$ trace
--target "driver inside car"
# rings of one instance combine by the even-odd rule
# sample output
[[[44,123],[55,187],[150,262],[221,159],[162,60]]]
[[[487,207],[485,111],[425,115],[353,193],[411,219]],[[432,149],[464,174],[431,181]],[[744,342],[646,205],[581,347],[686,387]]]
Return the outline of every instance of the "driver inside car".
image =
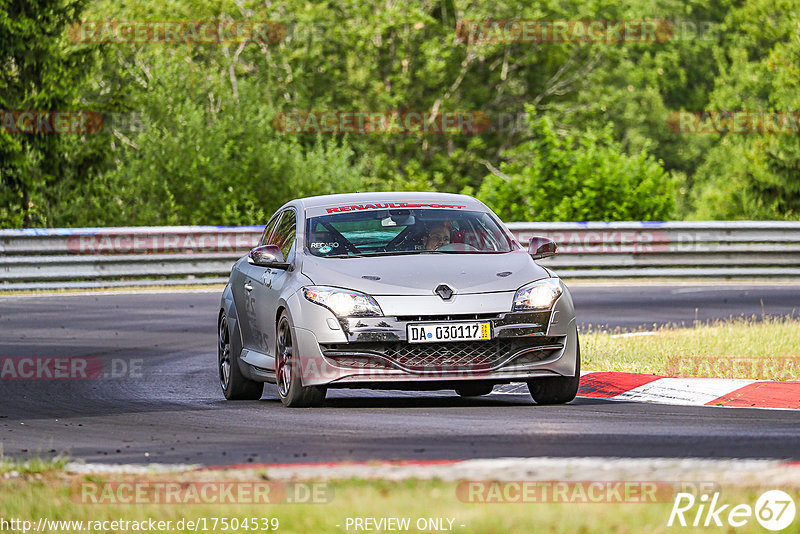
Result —
[[[422,239],[422,243],[425,250],[435,250],[439,248],[450,244],[451,240],[451,232],[446,223],[437,223],[429,228],[427,232]]]

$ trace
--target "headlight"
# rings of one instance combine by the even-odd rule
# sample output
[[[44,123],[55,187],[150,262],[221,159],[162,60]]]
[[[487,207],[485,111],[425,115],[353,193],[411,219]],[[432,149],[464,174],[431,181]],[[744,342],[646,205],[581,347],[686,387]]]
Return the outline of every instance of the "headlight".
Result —
[[[563,293],[558,279],[550,278],[528,284],[517,291],[515,297],[513,311],[522,311],[526,310],[545,311],[550,309],[558,298]]]
[[[304,295],[306,299],[316,304],[326,307],[339,317],[354,316],[382,316],[383,314],[378,304],[371,296],[357,292],[338,288],[319,286],[309,286],[302,289]]]

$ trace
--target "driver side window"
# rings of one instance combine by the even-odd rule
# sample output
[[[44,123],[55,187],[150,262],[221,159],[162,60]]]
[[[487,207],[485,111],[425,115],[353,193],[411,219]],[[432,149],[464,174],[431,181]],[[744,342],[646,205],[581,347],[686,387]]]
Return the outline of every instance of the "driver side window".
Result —
[[[271,244],[277,245],[281,250],[284,258],[288,260],[289,254],[296,237],[296,213],[292,210],[286,210],[278,223],[272,236],[269,240]]]
[[[265,228],[259,243],[259,246],[263,246],[269,244],[269,239],[275,227],[280,219],[280,214],[275,214]]]

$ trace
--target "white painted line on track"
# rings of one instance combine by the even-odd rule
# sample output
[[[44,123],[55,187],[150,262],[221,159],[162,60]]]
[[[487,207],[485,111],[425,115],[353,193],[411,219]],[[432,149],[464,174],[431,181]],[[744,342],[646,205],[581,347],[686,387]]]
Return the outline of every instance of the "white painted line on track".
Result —
[[[205,480],[211,478],[238,479],[261,478],[265,470],[270,480],[337,480],[353,478],[391,480],[420,479],[427,480],[436,478],[445,481],[473,480],[512,481],[620,481],[626,480],[675,482],[700,482],[740,486],[759,486],[800,487],[800,465],[767,459],[705,459],[573,457],[561,458],[542,457],[538,458],[501,458],[454,461],[413,462],[393,461],[284,464],[263,464],[205,467],[193,470],[192,466],[156,464],[147,465],[67,464],[67,472],[82,474],[125,474],[136,475],[194,471]]]
[[[692,405],[703,405],[750,384],[757,380],[741,379],[685,378],[662,378],[617,395],[612,399],[641,402],[654,402],[663,404]]]
[[[198,468],[198,464],[160,464],[156,463],[148,464],[110,464],[94,463],[68,462],[65,466],[65,471],[77,474],[120,474],[143,475],[151,474],[172,473],[190,471]]]
[[[515,395],[520,394],[528,395],[529,393],[526,383],[513,383],[509,384],[506,384],[495,387],[495,388],[492,394]]]
[[[124,289],[126,290],[118,290],[108,289],[93,291],[73,291],[40,293],[26,293],[4,294],[0,291],[0,299],[30,298],[45,297],[97,296],[120,295],[140,295],[159,294],[182,293],[214,293],[221,294],[225,287],[199,288],[176,288],[172,289],[166,288],[144,288],[136,290]]]

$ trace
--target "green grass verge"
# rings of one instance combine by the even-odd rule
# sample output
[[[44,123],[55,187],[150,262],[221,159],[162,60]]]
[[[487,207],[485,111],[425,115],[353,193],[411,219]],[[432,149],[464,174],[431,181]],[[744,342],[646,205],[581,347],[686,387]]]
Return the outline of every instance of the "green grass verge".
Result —
[[[401,482],[350,480],[330,483],[326,490],[330,498],[325,503],[307,504],[93,504],[82,502],[76,495],[75,487],[85,482],[156,480],[152,477],[117,477],[112,479],[51,473],[45,475],[25,476],[0,481],[0,511],[3,518],[29,520],[35,524],[42,517],[52,520],[93,521],[130,520],[141,521],[150,519],[173,522],[171,532],[188,532],[194,529],[174,529],[181,519],[198,520],[205,518],[208,527],[215,518],[277,518],[279,525],[278,532],[295,533],[354,532],[353,527],[346,531],[347,518],[384,517],[409,518],[412,526],[408,532],[418,532],[416,522],[421,518],[445,518],[453,520],[453,532],[470,533],[548,532],[565,534],[603,532],[629,533],[664,532],[674,529],[683,532],[698,532],[708,530],[703,528],[666,528],[674,497],[670,495],[656,503],[521,503],[488,504],[462,501],[457,494],[458,483],[450,482],[409,480]],[[720,492],[720,503],[753,505],[766,488],[722,488]],[[735,530],[739,532],[764,532],[752,517],[748,524]],[[241,527],[224,529],[219,527],[214,532],[253,532]],[[800,490],[786,489],[796,502],[800,502]],[[103,532],[121,532],[125,530],[110,528]],[[795,524],[784,532],[797,532]],[[76,532],[74,528],[65,528],[62,532]],[[732,532],[731,527],[716,530]],[[174,481],[186,475],[174,475]],[[421,531],[436,531],[428,528]]]
[[[33,474],[43,474],[55,472],[62,470],[69,460],[63,457],[47,458],[36,457],[23,461],[13,459],[5,456],[2,452],[2,447],[0,444],[0,481],[6,474],[11,474],[15,477]]]
[[[760,321],[749,319],[738,319],[699,324],[692,328],[675,328],[663,327],[650,332],[628,333],[600,331],[592,331],[581,334],[582,365],[585,370],[662,374],[673,376],[690,376],[776,380],[797,380],[800,372],[800,321],[795,319],[766,317]]]

